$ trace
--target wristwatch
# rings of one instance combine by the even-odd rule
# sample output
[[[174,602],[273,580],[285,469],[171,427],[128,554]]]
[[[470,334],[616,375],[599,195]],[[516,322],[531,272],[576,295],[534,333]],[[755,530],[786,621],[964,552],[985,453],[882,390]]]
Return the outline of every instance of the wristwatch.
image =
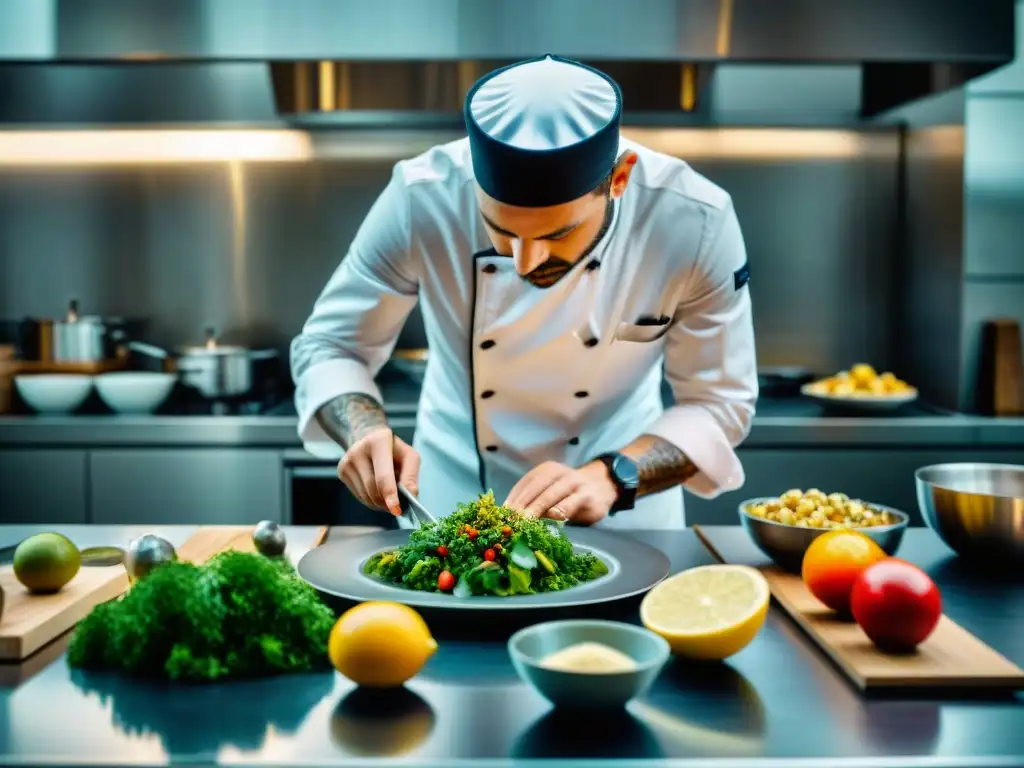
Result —
[[[633,509],[635,505],[639,484],[639,474],[637,466],[633,460],[621,453],[613,452],[600,455],[595,459],[605,464],[609,475],[617,490],[617,499],[610,511],[611,516],[619,511]]]

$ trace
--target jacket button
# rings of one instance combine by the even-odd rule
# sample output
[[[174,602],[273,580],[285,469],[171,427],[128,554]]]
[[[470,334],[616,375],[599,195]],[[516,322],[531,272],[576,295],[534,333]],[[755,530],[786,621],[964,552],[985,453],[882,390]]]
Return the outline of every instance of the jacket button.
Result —
[[[587,271],[593,271],[599,268],[601,263],[595,260],[591,260],[586,266]]]
[[[489,445],[484,449],[488,452],[492,453],[497,451],[498,450],[498,446],[494,445]]]
[[[590,338],[585,341],[584,344],[586,347],[591,348],[597,345],[600,341],[596,338]]]
[[[571,437],[568,442],[569,444],[574,446],[579,444],[579,438],[577,437]]]
[[[584,398],[588,397],[589,393],[586,391],[578,391],[574,393],[574,394],[576,398]]]
[[[495,394],[495,392],[491,390],[487,390],[483,392],[482,391],[481,396],[482,398],[487,399],[491,397]]]
[[[480,344],[480,348],[484,350],[490,349],[496,345],[496,342],[492,340],[485,340]]]
[[[487,274],[494,274],[497,270],[497,266],[493,264],[488,264],[484,266],[482,271]]]

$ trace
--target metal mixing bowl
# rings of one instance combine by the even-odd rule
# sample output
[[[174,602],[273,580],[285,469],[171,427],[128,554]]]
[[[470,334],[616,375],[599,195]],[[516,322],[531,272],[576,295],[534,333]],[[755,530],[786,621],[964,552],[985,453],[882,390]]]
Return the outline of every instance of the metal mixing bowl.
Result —
[[[805,552],[815,538],[833,529],[804,528],[762,519],[747,512],[746,507],[771,501],[775,497],[763,497],[744,501],[739,506],[739,516],[742,524],[758,548],[779,567],[792,573],[800,573]],[[900,521],[891,525],[854,528],[875,541],[889,555],[895,555],[909,522],[909,514],[871,502],[864,502],[874,508],[888,512]]]
[[[982,561],[988,565],[1010,565],[1024,572],[1024,466],[984,463],[948,463],[919,468],[915,473],[918,504],[925,521],[949,547],[965,558]]]

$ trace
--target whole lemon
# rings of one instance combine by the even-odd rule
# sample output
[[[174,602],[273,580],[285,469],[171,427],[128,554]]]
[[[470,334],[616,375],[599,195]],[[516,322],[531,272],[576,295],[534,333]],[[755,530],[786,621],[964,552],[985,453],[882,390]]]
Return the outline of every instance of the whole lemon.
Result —
[[[58,591],[75,577],[81,567],[81,555],[76,546],[66,537],[56,532],[45,532],[28,537],[18,545],[14,553],[13,568],[16,577],[30,592],[49,593]]]
[[[418,612],[407,606],[395,602],[371,601],[353,607],[340,616],[333,628],[329,637],[328,652],[331,662],[340,673],[359,685],[372,688],[388,688],[399,687],[417,674],[437,649],[437,645],[426,623]]]

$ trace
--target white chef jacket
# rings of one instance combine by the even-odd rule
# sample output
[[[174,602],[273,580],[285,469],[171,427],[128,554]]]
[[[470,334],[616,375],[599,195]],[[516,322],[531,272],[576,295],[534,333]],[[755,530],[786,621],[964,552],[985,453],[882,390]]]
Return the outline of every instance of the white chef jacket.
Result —
[[[741,486],[745,475],[734,449],[748,434],[757,398],[756,362],[745,247],[730,195],[681,161],[622,138],[619,151],[634,150],[639,156],[624,195],[615,202],[612,225],[592,252],[554,285],[542,290],[516,275],[512,258],[495,253],[478,209],[468,140],[440,145],[395,166],[391,180],[373,206],[346,255],[326,285],[291,350],[300,435],[309,452],[339,458],[342,451],[324,434],[314,414],[333,397],[360,392],[382,400],[373,378],[389,358],[408,314],[419,300],[429,350],[413,445],[421,454],[420,500],[439,517],[491,488],[500,503],[523,474],[548,459],[579,467],[599,454],[621,449],[643,433],[659,436],[680,448],[700,470],[685,486],[706,499]],[[609,528],[680,528],[684,526],[683,493],[677,488],[638,499],[636,507],[598,523]],[[673,391],[675,405],[665,410],[661,394],[663,372]]]

